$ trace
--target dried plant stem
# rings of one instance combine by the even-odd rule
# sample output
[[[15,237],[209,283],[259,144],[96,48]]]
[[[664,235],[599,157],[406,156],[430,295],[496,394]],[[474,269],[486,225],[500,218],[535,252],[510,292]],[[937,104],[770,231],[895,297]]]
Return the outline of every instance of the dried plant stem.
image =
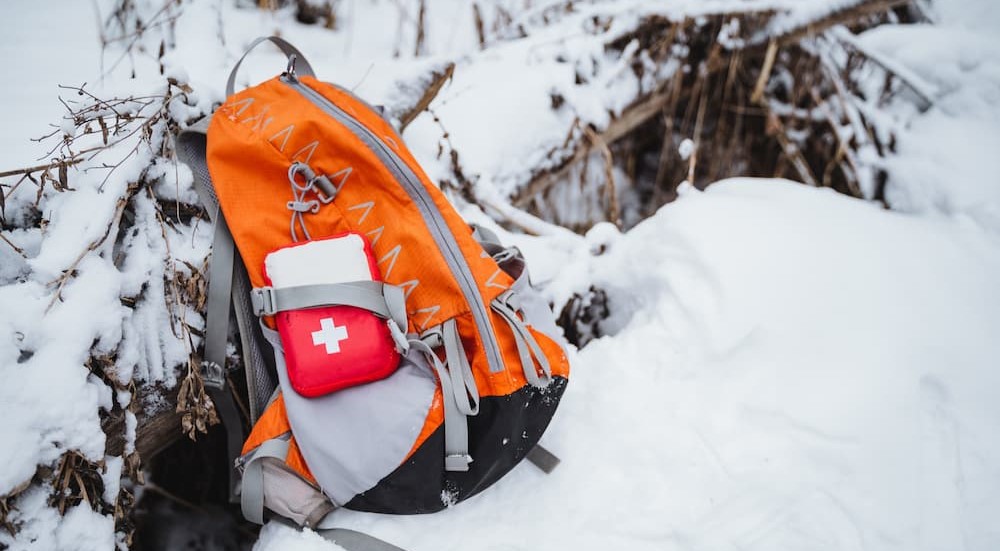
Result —
[[[449,63],[442,71],[434,73],[430,84],[425,90],[419,100],[410,108],[400,116],[400,127],[399,131],[401,132],[419,115],[428,108],[443,87],[453,76],[455,67],[455,63]]]
[[[75,165],[85,160],[81,158],[76,158],[63,161],[55,161],[47,164],[24,168],[0,172],[0,178],[18,175],[25,175],[41,171],[46,171],[55,168],[66,167]]]
[[[52,298],[45,311],[48,312],[61,297],[61,293],[68,281],[74,277],[77,267],[87,255],[102,246],[111,234],[113,228],[117,228],[124,213],[125,208],[129,201],[132,191],[130,190],[128,194],[117,201],[115,212],[113,218],[107,226],[102,236],[90,243],[64,271],[61,276],[49,284],[51,286],[57,286]]]
[[[772,40],[769,44],[765,55],[764,62],[753,92],[751,96],[751,103],[757,104],[762,100],[767,82],[771,75],[778,50],[778,41]]]
[[[695,173],[697,162],[699,149],[701,142],[701,137],[708,96],[703,86],[703,91],[701,95],[696,120],[694,134],[694,147],[689,159],[688,175],[687,179],[690,184],[694,186],[695,180]]]
[[[23,250],[12,242],[5,236],[0,232],[0,238],[12,248],[16,252],[23,258],[27,259],[27,257]]]

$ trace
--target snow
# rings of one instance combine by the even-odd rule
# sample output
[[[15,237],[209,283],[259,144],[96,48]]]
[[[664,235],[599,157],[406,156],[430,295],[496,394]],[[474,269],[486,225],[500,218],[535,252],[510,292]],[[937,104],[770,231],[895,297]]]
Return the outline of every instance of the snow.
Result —
[[[413,56],[413,4],[405,2],[345,2],[336,32],[295,23],[291,11],[263,12],[228,1],[185,2],[170,35],[176,46],[162,59],[167,73],[195,89],[187,100],[166,106],[174,120],[185,120],[221,100],[227,72],[253,37],[279,32],[303,50],[319,74],[391,109],[412,100],[412,84],[452,60],[456,76],[403,135],[433,178],[452,175],[447,148],[455,147],[487,213],[464,205],[466,218],[489,226],[526,254],[534,280],[557,307],[592,286],[606,291],[612,316],[600,324],[606,335],[571,353],[573,373],[569,391],[543,442],[563,459],[551,476],[523,464],[488,491],[435,515],[396,517],[339,511],[336,521],[414,551],[468,548],[473,543],[492,549],[990,550],[1000,548],[1000,441],[997,437],[1000,340],[1000,175],[1000,11],[992,0],[938,0],[927,10],[935,24],[881,27],[856,37],[857,43],[927,84],[934,102],[925,113],[901,102],[883,116],[896,127],[896,151],[886,159],[888,205],[893,209],[780,180],[732,179],[699,191],[688,184],[678,189],[679,199],[625,233],[601,223],[581,237],[512,208],[507,200],[548,152],[565,141],[575,119],[601,128],[648,84],[630,77],[628,58],[601,46],[649,14],[702,14],[749,6],[787,8],[786,26],[857,0],[782,2],[585,2],[569,13],[543,2],[494,27],[497,6],[513,10],[520,2],[488,4],[486,49],[480,51],[468,2],[429,2],[425,56]],[[122,486],[123,459],[106,456],[100,412],[132,403],[128,383],[174,385],[190,351],[177,319],[200,331],[201,318],[175,305],[169,281],[203,262],[210,238],[207,226],[162,231],[153,199],[142,193],[133,198],[134,229],[117,248],[100,237],[118,234],[117,199],[155,157],[142,149],[105,181],[106,172],[70,169],[71,192],[45,192],[45,230],[3,230],[24,255],[0,241],[0,441],[0,496],[22,490],[40,465],[51,467],[69,449],[104,465],[104,501],[112,504]],[[2,169],[33,165],[48,148],[28,140],[63,125],[55,84],[87,85],[97,96],[164,91],[152,37],[144,54],[119,61],[120,45],[101,52],[91,4],[65,1],[58,7],[17,0],[1,23],[0,63],[19,83],[0,90]],[[22,528],[15,540],[0,529],[0,546],[15,549],[109,549],[120,545],[113,520],[82,502],[61,516],[47,501],[52,488],[35,483],[16,495],[10,519]],[[272,523],[263,528],[254,549],[337,549],[317,535]],[[193,200],[190,171],[160,162],[147,172],[160,198]],[[285,68],[282,56],[264,47],[249,57],[237,82],[244,87]],[[11,218],[29,217],[36,188],[27,182],[5,205]],[[84,365],[91,354],[117,352],[112,373],[94,374]],[[496,212],[537,236],[506,232],[489,218]],[[593,94],[574,83],[580,73],[607,93]],[[136,418],[125,419],[126,449],[134,446]],[[612,14],[614,24],[602,31],[592,21]],[[52,300],[67,269],[74,273]],[[112,2],[95,3],[106,18]],[[553,93],[567,101],[553,111]],[[138,298],[133,310],[120,297]]]
[[[995,153],[1000,150],[1000,112],[996,107],[1000,99],[1000,41],[996,37],[1000,27],[1000,19],[990,32],[974,30],[991,19],[976,20],[977,10],[969,10],[972,17],[956,22],[954,26],[915,26],[911,28],[881,28],[867,32],[859,38],[868,47],[894,59],[940,90],[930,110],[914,120],[899,138],[897,155],[889,160],[887,166],[891,176],[886,194],[890,205],[895,209],[908,212],[942,212],[970,217],[985,227],[1000,232],[1000,158]],[[950,14],[948,2],[941,9]]]
[[[470,541],[489,541],[492,548],[643,549],[947,549],[964,540],[971,549],[993,549],[1000,541],[992,519],[999,506],[1000,444],[995,437],[997,410],[991,392],[1000,381],[995,365],[1000,345],[992,336],[1000,323],[1000,293],[984,293],[1000,275],[1000,253],[994,240],[966,222],[890,214],[871,204],[788,182],[744,179],[717,183],[704,192],[692,190],[625,235],[604,226],[559,255],[539,243],[524,249],[533,273],[555,295],[581,290],[581,277],[607,291],[614,316],[604,328],[613,334],[594,341],[574,356],[573,385],[543,443],[564,460],[555,473],[547,477],[526,464],[482,496],[435,516],[392,518],[342,512],[343,523],[410,549],[461,549]]]

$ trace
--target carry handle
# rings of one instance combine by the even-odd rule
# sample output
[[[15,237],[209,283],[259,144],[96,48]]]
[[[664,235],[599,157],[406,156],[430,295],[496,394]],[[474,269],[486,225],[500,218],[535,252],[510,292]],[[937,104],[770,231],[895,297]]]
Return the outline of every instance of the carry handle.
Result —
[[[313,69],[300,51],[287,41],[280,37],[276,36],[270,36],[266,37],[259,37],[252,42],[233,68],[228,78],[226,88],[226,97],[231,96],[234,92],[236,75],[242,63],[248,54],[257,46],[263,42],[269,41],[276,45],[286,56],[289,62],[287,73],[292,74],[296,73],[308,76],[315,76]]]

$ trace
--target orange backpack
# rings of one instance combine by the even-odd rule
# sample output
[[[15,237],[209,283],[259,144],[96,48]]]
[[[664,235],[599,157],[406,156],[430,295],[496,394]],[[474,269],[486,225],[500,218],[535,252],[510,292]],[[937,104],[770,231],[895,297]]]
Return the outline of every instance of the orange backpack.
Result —
[[[283,39],[265,38],[280,47],[289,59],[288,69],[278,77],[234,94],[235,68],[229,79],[226,100],[208,122],[184,132],[177,141],[180,157],[191,167],[203,202],[215,214],[216,238],[212,257],[203,378],[230,433],[231,449],[243,440],[225,365],[230,296],[238,325],[247,381],[251,429],[236,460],[243,482],[233,484],[247,518],[261,524],[267,509],[302,526],[326,528],[328,513],[338,507],[375,512],[405,514],[435,512],[476,494],[504,475],[526,456],[549,468],[556,459],[536,445],[555,411],[567,383],[569,366],[549,307],[530,287],[523,257],[516,248],[503,247],[491,232],[466,224],[417,163],[392,125],[375,109],[342,88],[317,80],[301,54]],[[274,315],[285,310],[344,305],[365,309],[386,320],[400,355],[399,367],[388,377],[316,397],[302,396],[290,386]],[[347,233],[366,236],[383,282],[347,283],[271,289],[262,269],[268,252],[302,241]]]

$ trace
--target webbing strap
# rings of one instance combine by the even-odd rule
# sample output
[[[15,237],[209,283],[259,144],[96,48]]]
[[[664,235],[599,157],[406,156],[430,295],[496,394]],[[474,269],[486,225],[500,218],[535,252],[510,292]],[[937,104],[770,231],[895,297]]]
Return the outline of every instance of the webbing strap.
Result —
[[[326,539],[334,543],[347,551],[405,551],[405,550],[373,536],[354,530],[344,528],[334,527],[332,520],[333,514],[327,514],[313,530]],[[298,530],[303,529],[289,520],[280,517],[273,520],[273,521]]]
[[[256,39],[249,45],[244,53],[237,62],[229,75],[226,86],[226,97],[231,96],[234,92],[236,75],[242,63],[248,54],[257,46],[265,41],[269,41],[276,45],[286,56],[289,62],[289,68],[294,68],[296,73],[300,75],[316,76],[311,66],[300,51],[284,39],[276,36],[270,36],[268,37],[260,37]]]
[[[353,530],[342,528],[329,528],[316,530],[321,536],[348,551],[405,551],[405,550],[375,537]]]
[[[460,411],[456,400],[451,377],[443,362],[438,358],[429,344],[421,339],[410,339],[410,347],[411,361],[420,362],[421,357],[430,363],[439,380],[442,388],[444,415],[445,449],[445,470],[452,472],[467,472],[472,459],[469,452],[467,416]]]
[[[368,310],[383,318],[392,318],[383,289],[389,285],[375,281],[354,281],[338,283],[306,285],[280,288],[268,287],[255,288],[251,292],[254,313],[258,315],[273,315],[282,311],[338,305],[352,306]],[[405,308],[402,320],[405,324]]]
[[[270,287],[254,288],[251,292],[251,300],[254,314],[258,316],[271,315],[284,311],[329,306],[341,305],[362,308],[390,321],[389,329],[398,351],[403,352],[409,347],[405,333],[407,326],[407,317],[404,291],[399,287],[375,281],[355,281],[329,284],[318,284],[279,288]]]
[[[500,315],[508,325],[514,335],[519,358],[526,378],[529,383],[538,388],[545,388],[551,381],[551,366],[540,346],[523,321],[518,315],[512,303],[516,303],[516,296],[513,292],[508,290],[497,297],[491,304],[492,309]],[[535,366],[536,360],[541,373]]]
[[[279,438],[274,438],[263,442],[258,448],[253,451],[251,457],[244,467],[241,501],[241,507],[244,517],[248,520],[257,524],[263,524],[264,500],[263,459],[272,458],[284,462],[288,452],[289,441]]]
[[[209,285],[206,306],[205,361],[219,378],[217,381],[206,378],[205,383],[221,388],[224,384],[226,352],[230,320],[229,311],[233,278],[235,246],[221,210],[217,210],[214,217],[215,227],[209,271]]]
[[[229,501],[235,504],[239,491],[240,481],[234,467],[235,460],[240,454],[243,438],[242,420],[227,381],[226,361],[228,336],[230,323],[231,294],[234,272],[235,245],[220,209],[215,216],[215,229],[209,271],[208,297],[206,303],[206,324],[204,360],[202,364],[202,379],[226,431],[227,451],[227,466],[229,474]]]
[[[454,319],[449,319],[442,324],[442,336],[446,358],[446,364],[452,383],[452,388],[459,411],[467,416],[477,415],[479,411],[479,392]]]

